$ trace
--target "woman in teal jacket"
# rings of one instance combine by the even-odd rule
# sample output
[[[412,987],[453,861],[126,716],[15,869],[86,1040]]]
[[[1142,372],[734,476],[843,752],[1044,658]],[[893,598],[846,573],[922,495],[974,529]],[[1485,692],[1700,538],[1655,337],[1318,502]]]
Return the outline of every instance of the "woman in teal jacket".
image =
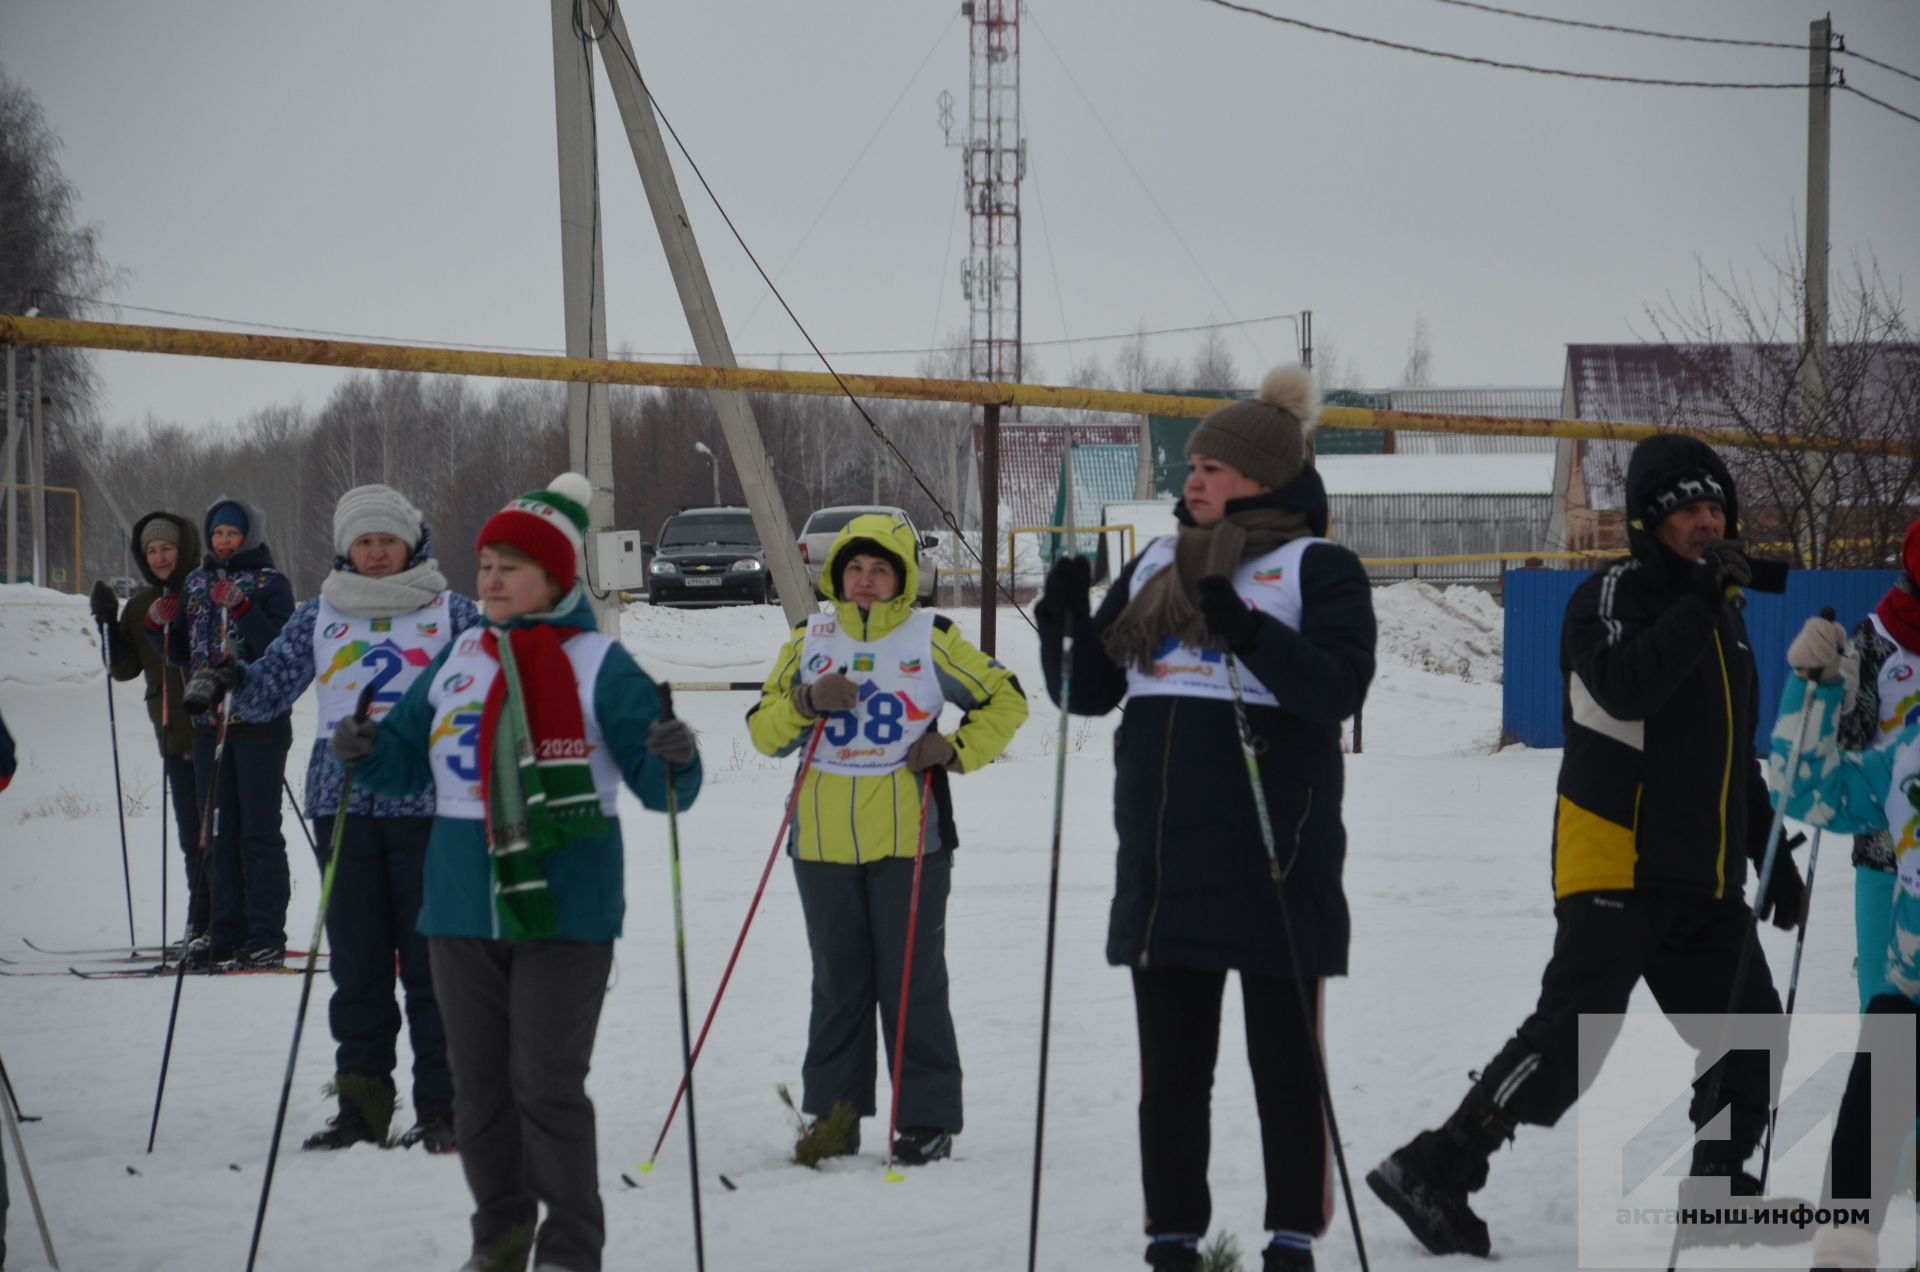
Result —
[[[433,787],[437,798],[418,927],[429,939],[431,968],[449,1044],[460,1155],[473,1198],[471,1267],[522,1266],[531,1237],[537,1272],[599,1272],[606,1230],[598,1186],[594,1109],[584,1087],[602,1002],[624,914],[623,845],[616,807],[622,780],[649,809],[666,808],[669,771],[680,807],[691,805],[701,786],[701,768],[692,732],[680,721],[662,719],[657,688],[620,644],[600,634],[576,573],[589,493],[585,479],[566,473],[546,489],[520,496],[486,523],[479,536],[479,597],[487,622],[455,639],[380,722],[347,719],[334,732],[333,753],[356,764],[354,781],[387,796]]]

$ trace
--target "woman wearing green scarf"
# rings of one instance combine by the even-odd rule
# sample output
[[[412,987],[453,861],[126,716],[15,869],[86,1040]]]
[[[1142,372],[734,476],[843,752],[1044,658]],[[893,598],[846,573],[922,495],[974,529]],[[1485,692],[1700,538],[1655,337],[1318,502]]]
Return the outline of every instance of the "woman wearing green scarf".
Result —
[[[702,775],[693,734],[683,722],[660,719],[659,692],[622,646],[596,630],[590,604],[576,580],[590,488],[571,472],[509,503],[479,533],[479,598],[487,622],[455,639],[380,722],[347,719],[334,731],[333,754],[358,765],[355,780],[384,795],[434,788],[437,802],[418,929],[426,936],[453,1069],[460,1154],[474,1202],[471,1267],[522,1266],[530,1239],[538,1272],[599,1272],[606,1230],[598,1183],[594,1111],[584,1086],[623,910],[623,849],[616,802],[622,780],[650,809],[665,809],[669,768],[680,808],[695,801]]]
[[[1095,612],[1085,558],[1064,558],[1052,572],[1036,614],[1048,691],[1059,702],[1065,630],[1073,639],[1070,710],[1096,716],[1125,704],[1116,740],[1115,819],[1119,848],[1106,958],[1131,970],[1141,1053],[1140,1142],[1151,1266],[1196,1269],[1212,1209],[1207,1183],[1210,1097],[1227,972],[1239,972],[1266,1177],[1264,1272],[1311,1272],[1313,1242],[1331,1220],[1329,1154],[1313,1065],[1325,979],[1346,973],[1349,921],[1341,880],[1345,852],[1340,724],[1359,708],[1374,671],[1375,625],[1366,573],[1352,552],[1326,539],[1328,499],[1306,451],[1316,412],[1309,381],[1297,367],[1270,372],[1257,398],[1221,406],[1200,423],[1186,449],[1191,471],[1178,509],[1179,531],[1152,542],[1122,573]],[[1268,856],[1239,739],[1227,659],[1236,661],[1275,848]],[[1302,989],[1316,1019],[1301,1011]]]

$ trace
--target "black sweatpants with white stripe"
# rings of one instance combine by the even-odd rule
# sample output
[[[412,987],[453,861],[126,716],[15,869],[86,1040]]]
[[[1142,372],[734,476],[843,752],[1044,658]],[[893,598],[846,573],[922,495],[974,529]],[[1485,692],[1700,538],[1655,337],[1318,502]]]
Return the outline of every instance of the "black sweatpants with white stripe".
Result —
[[[1172,968],[1134,969],[1133,974],[1142,1074],[1139,1125],[1147,1236],[1205,1235],[1212,1215],[1208,1182],[1211,1098],[1227,972]],[[1314,979],[1304,986],[1315,1017],[1310,1029],[1302,1014],[1297,985],[1288,978],[1240,973],[1248,1055],[1259,1118],[1266,1187],[1265,1228],[1318,1235],[1326,1231],[1332,1212],[1330,1149],[1314,1068],[1313,1051],[1319,1040],[1322,980]]]
[[[1784,1064],[1786,1032],[1780,1001],[1762,950],[1758,947],[1752,913],[1741,898],[1719,899],[1664,889],[1580,893],[1555,902],[1557,933],[1536,1009],[1483,1075],[1475,1094],[1487,1096],[1516,1122],[1553,1126],[1581,1094],[1579,1061],[1581,1015],[1624,1015],[1634,988],[1643,978],[1659,1006],[1680,1025],[1683,1038],[1698,1050],[1709,1053],[1721,1044],[1718,1023],[1684,1019],[1728,1012],[1782,1017],[1775,1045]],[[1696,1063],[1691,1114],[1695,1126],[1704,1125],[1721,1106],[1730,1108],[1730,1139],[1701,1149],[1695,1160],[1743,1161],[1762,1138],[1771,1101],[1768,1056],[1759,1050],[1734,1050],[1727,1055],[1713,1108],[1707,1104],[1713,1066]],[[1736,1001],[1734,980],[1743,944],[1752,943]]]

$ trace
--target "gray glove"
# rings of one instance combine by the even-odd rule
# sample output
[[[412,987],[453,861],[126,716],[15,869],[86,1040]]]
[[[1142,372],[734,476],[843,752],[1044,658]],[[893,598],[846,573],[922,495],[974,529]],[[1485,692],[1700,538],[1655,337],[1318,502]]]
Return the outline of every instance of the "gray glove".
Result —
[[[355,718],[350,716],[337,724],[333,733],[330,746],[332,754],[343,762],[351,763],[371,754],[375,747],[379,726],[372,720]]]
[[[656,719],[650,727],[646,742],[647,750],[651,755],[677,767],[689,764],[696,758],[696,734],[684,721],[677,719]]]
[[[859,703],[859,686],[838,671],[827,673],[814,682],[796,687],[792,693],[793,706],[803,715],[812,718],[852,709]]]

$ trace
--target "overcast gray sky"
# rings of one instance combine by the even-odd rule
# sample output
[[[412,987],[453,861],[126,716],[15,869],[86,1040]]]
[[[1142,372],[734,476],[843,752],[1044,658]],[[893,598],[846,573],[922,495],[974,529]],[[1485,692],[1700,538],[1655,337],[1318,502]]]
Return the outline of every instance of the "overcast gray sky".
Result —
[[[1694,288],[1697,266],[1760,280],[1804,229],[1807,93],[1632,87],[1517,74],[1350,43],[1189,0],[1040,0],[1027,10],[1022,76],[1030,165],[1025,191],[1025,331],[1045,342],[1314,310],[1316,337],[1375,385],[1397,379],[1419,314],[1428,320],[1439,384],[1558,384],[1565,343],[1637,339],[1647,305]],[[562,345],[551,27],[546,0],[15,0],[0,6],[0,66],[35,92],[64,145],[60,160],[110,261],[128,271],[118,302],[300,328],[543,349]],[[967,31],[956,0],[724,0],[669,4],[624,3],[649,85],[754,250],[781,286],[824,350],[934,346],[964,328],[958,150],[943,147],[934,101],[944,88],[965,108]],[[1423,0],[1253,0],[1274,13],[1473,56],[1641,77],[1805,82],[1806,52],[1699,45],[1574,30]],[[1920,125],[1843,93],[1833,99],[1831,235],[1837,276],[1853,253],[1874,256],[1891,284],[1920,290]],[[603,77],[600,155],[611,345],[677,356],[691,345]],[[108,419],[227,420],[272,403],[321,401],[339,371],[103,353]],[[1801,43],[1826,4],[1774,0],[1503,0],[1508,8],[1667,30]],[[682,183],[735,345],[744,352],[805,349],[683,166]],[[1847,47],[1920,73],[1920,3],[1868,0],[1832,6]],[[1289,323],[1235,330],[1230,347],[1245,379],[1294,353]],[[1842,57],[1849,85],[1920,115],[1920,82]],[[1056,381],[1109,342],[1034,349],[1040,376]],[[841,369],[909,373],[916,357],[847,355]],[[1191,355],[1195,336],[1156,339],[1157,355]],[[126,321],[213,326],[125,309]]]

